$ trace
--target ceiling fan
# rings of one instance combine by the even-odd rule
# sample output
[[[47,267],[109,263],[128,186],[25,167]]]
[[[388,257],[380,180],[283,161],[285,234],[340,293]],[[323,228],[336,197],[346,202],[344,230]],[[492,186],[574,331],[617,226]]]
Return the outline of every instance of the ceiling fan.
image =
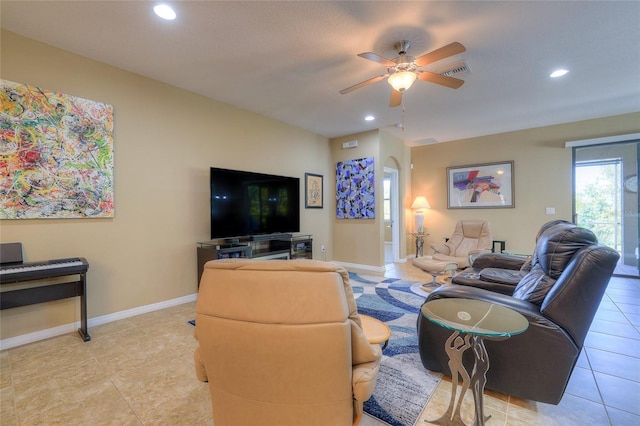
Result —
[[[377,76],[341,90],[339,94],[345,94],[360,88],[377,82],[386,78],[392,89],[389,107],[399,106],[402,101],[402,93],[410,87],[416,79],[431,82],[455,89],[463,86],[463,80],[419,69],[421,67],[463,52],[467,49],[457,41],[416,58],[407,55],[407,51],[411,45],[410,41],[402,40],[394,44],[399,56],[391,60],[372,52],[359,53],[358,56],[387,66],[387,73]]]

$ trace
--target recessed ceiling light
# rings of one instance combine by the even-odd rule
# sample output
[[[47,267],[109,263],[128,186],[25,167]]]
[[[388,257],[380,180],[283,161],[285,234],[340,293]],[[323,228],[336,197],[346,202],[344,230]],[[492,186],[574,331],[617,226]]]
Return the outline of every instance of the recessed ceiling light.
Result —
[[[375,117],[371,115],[369,115],[365,117],[366,122],[367,121],[371,121],[375,120]]]
[[[560,69],[553,71],[550,75],[550,77],[555,78],[563,76],[569,72],[568,70],[564,69]]]
[[[166,20],[173,20],[176,18],[176,14],[174,10],[169,6],[165,4],[159,4],[154,7],[154,12],[160,17]]]

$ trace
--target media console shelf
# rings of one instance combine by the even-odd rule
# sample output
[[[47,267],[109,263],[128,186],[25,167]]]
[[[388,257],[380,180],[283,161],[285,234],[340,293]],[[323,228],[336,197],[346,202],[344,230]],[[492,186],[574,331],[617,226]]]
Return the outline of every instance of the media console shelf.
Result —
[[[313,242],[312,235],[305,234],[301,235],[278,234],[272,238],[265,236],[261,236],[257,238],[243,237],[226,240],[216,240],[201,242],[197,242],[198,285],[204,269],[204,264],[211,260],[226,258],[249,258],[262,260],[279,259],[313,259],[312,242]]]

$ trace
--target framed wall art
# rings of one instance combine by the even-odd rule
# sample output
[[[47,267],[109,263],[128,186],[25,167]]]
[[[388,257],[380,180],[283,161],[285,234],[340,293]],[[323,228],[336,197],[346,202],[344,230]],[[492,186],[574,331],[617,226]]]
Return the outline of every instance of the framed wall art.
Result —
[[[514,161],[501,162],[452,167],[447,167],[447,181],[448,209],[485,208],[514,208]]]
[[[374,157],[351,160],[337,163],[336,170],[336,217],[339,219],[375,219],[375,200]]]
[[[15,82],[0,80],[0,192],[0,219],[93,218],[110,218],[114,216],[113,179],[113,106],[106,104]]]
[[[305,208],[323,208],[323,176],[315,174],[305,173]]]

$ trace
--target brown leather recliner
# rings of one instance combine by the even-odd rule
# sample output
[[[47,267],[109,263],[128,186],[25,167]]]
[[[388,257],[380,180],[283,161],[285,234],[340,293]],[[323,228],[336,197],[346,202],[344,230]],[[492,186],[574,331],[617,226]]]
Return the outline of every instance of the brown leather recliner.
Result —
[[[493,253],[481,254],[474,259],[470,267],[456,274],[452,279],[452,284],[466,285],[485,289],[509,295],[512,295],[517,285],[530,271],[533,264],[538,262],[536,251],[532,256],[528,257],[509,255],[501,253]],[[553,220],[542,225],[535,238],[536,243],[544,232],[553,227],[558,226],[571,225],[571,222],[564,220]]]
[[[196,338],[200,344],[194,355],[197,379],[209,382],[215,426],[235,425],[338,425],[357,424],[362,417],[363,403],[373,394],[381,356],[381,346],[369,344],[363,332],[347,273],[342,267],[332,263],[309,260],[272,260],[266,261],[228,259],[207,262],[201,281],[196,308]]]
[[[557,405],[561,400],[584,343],[585,338],[620,255],[612,249],[598,244],[595,236],[592,232],[569,223],[561,223],[550,227],[543,232],[538,239],[530,270],[516,285],[512,296],[481,288],[465,285],[446,285],[434,290],[425,301],[444,298],[462,298],[484,300],[510,308],[524,315],[529,320],[529,327],[525,332],[503,341],[484,341],[491,366],[488,370],[486,388],[523,398]],[[422,362],[427,369],[450,375],[447,356],[444,349],[446,340],[452,332],[439,326],[420,315],[418,319],[419,350]],[[466,351],[463,360],[467,369],[473,366],[473,354]]]

